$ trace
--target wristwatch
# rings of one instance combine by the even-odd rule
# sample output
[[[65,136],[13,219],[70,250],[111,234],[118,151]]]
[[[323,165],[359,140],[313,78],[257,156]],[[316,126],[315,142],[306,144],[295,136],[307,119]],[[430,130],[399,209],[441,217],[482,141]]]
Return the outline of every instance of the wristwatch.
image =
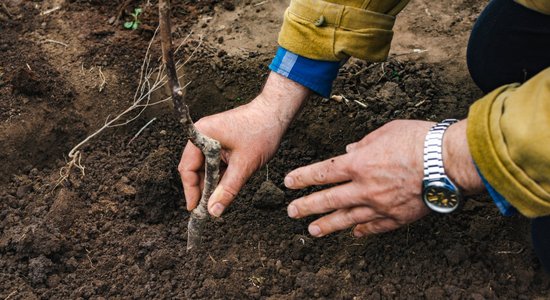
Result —
[[[457,187],[449,178],[446,174],[443,164],[442,149],[443,136],[446,130],[451,125],[459,121],[455,119],[446,119],[441,122],[436,124],[431,128],[426,136],[424,147],[424,167],[423,190],[422,196],[425,204],[432,210],[439,213],[450,213],[458,209],[463,203],[462,195]]]

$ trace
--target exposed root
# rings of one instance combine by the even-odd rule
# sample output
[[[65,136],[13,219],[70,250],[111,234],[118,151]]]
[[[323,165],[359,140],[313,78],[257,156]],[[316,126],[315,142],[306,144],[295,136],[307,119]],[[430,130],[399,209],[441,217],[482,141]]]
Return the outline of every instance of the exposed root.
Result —
[[[155,118],[157,117],[153,118],[142,127],[134,136],[128,143],[129,144],[137,138],[141,133],[144,130],[157,119]]]
[[[151,102],[151,94],[164,86],[168,81],[168,77],[164,73],[165,68],[163,63],[154,68],[151,64],[151,58],[150,50],[158,32],[158,27],[148,45],[140,71],[139,83],[134,95],[132,104],[122,112],[114,117],[108,116],[103,126],[85,138],[71,149],[68,154],[68,162],[60,171],[60,178],[56,186],[68,179],[72,171],[75,167],[79,170],[82,176],[86,175],[84,171],[85,167],[82,163],[82,147],[92,139],[100,134],[107,129],[126,125],[140,117],[147,107],[157,105],[165,102],[171,100],[171,97],[161,100],[155,102]],[[176,69],[178,71],[190,60],[201,44],[202,37],[198,45],[184,63],[177,64]],[[101,93],[106,83],[105,76],[100,68],[99,73],[102,81],[99,87]],[[131,118],[126,118],[132,113],[136,113]],[[188,36],[181,42],[183,43],[190,37]],[[189,83],[182,87],[185,88]]]

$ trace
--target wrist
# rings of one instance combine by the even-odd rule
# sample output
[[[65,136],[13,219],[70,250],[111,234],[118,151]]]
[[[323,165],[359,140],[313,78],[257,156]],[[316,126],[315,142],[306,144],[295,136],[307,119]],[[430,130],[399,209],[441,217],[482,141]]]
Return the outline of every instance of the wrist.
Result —
[[[311,91],[304,86],[297,83],[292,80],[274,72],[271,72],[261,92],[250,104],[264,111],[267,116],[271,115],[276,117],[276,121],[282,125],[286,129],[298,113],[308,97],[311,95]]]
[[[463,120],[450,126],[445,134],[443,138],[443,164],[447,175],[452,182],[456,184],[465,195],[473,194],[481,192],[483,190],[484,186],[480,177],[475,167],[469,148],[466,134],[467,120]]]

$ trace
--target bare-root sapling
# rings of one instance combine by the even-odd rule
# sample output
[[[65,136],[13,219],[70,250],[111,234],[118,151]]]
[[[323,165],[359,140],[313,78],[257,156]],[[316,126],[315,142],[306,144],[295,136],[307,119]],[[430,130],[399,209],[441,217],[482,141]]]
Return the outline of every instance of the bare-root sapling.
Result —
[[[164,63],[175,111],[190,141],[200,149],[205,157],[205,171],[204,186],[199,204],[191,213],[188,226],[188,234],[187,249],[188,251],[196,247],[200,244],[205,221],[209,218],[207,207],[207,203],[218,183],[219,179],[219,171],[221,146],[219,142],[199,132],[191,119],[188,106],[185,102],[176,71],[172,46],[170,11],[170,0],[159,0],[159,21],[162,52],[162,59]]]

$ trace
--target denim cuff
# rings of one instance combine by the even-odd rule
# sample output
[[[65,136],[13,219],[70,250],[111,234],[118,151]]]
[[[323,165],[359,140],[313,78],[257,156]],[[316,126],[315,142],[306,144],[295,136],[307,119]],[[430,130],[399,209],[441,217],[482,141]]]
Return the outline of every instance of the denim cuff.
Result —
[[[496,191],[484,177],[483,175],[476,166],[476,169],[481,179],[493,201],[503,216],[511,216],[517,214],[517,209],[510,204],[498,191]]]
[[[314,92],[326,98],[329,98],[332,90],[332,84],[338,74],[341,62],[335,61],[326,61],[310,59],[291,52],[281,47],[279,47],[269,67],[273,71],[290,79],[310,89]]]

